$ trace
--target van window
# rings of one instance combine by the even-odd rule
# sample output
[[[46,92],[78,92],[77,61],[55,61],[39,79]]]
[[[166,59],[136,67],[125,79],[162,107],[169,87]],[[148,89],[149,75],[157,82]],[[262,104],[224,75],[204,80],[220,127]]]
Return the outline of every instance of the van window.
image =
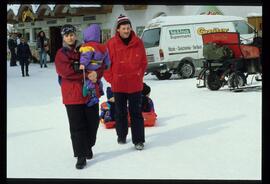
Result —
[[[245,21],[235,21],[234,23],[233,21],[236,31],[239,32],[241,34],[252,34],[254,32],[253,28],[248,25]]]
[[[147,30],[143,33],[142,38],[144,45],[145,48],[147,48],[159,46],[160,36],[160,28],[155,28],[157,29],[153,29]]]

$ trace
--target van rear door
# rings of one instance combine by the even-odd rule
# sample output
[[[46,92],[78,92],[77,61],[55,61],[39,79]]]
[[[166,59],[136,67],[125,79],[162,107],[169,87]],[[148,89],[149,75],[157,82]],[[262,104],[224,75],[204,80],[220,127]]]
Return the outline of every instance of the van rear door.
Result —
[[[156,62],[160,60],[159,55],[160,38],[161,30],[160,28],[154,28],[152,29],[144,30],[144,31],[141,38],[143,42],[144,46],[146,50],[146,52],[148,63]]]

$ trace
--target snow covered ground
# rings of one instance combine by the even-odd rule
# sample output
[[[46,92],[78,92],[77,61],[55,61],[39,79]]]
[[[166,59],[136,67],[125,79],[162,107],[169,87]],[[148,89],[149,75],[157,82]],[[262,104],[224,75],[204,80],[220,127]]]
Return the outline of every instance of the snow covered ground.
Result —
[[[196,78],[183,80],[175,78],[170,80],[158,81],[155,76],[147,75],[144,80],[152,89],[151,96],[154,102],[158,118],[156,126],[145,129],[146,141],[144,151],[135,150],[131,141],[130,131],[127,139],[128,143],[124,145],[118,145],[116,141],[116,134],[114,129],[105,129],[101,124],[98,131],[96,146],[93,148],[94,154],[93,160],[88,161],[86,169],[80,170],[75,169],[76,160],[73,156],[67,116],[61,97],[60,88],[58,84],[54,64],[50,63],[47,68],[40,68],[38,64],[30,64],[30,77],[21,78],[20,67],[10,67],[8,62],[7,73],[7,178],[70,178],[109,179],[215,179],[244,180],[261,180],[261,123],[262,95],[261,90],[250,90],[245,92],[235,93],[230,91],[225,87],[218,91],[211,91],[206,88],[196,88]],[[104,102],[106,97],[102,97],[100,101]],[[105,88],[108,84],[104,80]]]

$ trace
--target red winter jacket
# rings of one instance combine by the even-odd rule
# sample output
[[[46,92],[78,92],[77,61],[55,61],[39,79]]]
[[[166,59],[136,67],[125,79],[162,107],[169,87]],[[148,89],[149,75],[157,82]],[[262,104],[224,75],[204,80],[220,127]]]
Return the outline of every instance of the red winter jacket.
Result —
[[[135,34],[133,31],[131,31],[132,37],[128,45],[125,45],[121,39],[118,31],[115,36],[108,41],[107,46],[109,50],[110,59],[111,61],[111,65],[109,69],[104,71],[104,77],[111,85],[113,92],[132,93],[142,91],[143,87],[143,79],[145,71],[147,66],[147,62],[145,50],[143,43]]]
[[[82,89],[83,85],[83,74],[81,73],[76,73],[73,68],[72,62],[76,60],[79,61],[80,57],[80,53],[77,51],[79,46],[77,41],[76,49],[70,47],[66,45],[58,50],[56,55],[55,57],[55,61],[56,71],[58,75],[62,77],[61,82],[61,88],[63,104],[87,104],[85,103],[89,100],[88,98],[90,97],[83,97]],[[97,71],[98,77],[100,79],[103,74],[104,67],[102,67]],[[87,77],[87,72],[86,75]]]

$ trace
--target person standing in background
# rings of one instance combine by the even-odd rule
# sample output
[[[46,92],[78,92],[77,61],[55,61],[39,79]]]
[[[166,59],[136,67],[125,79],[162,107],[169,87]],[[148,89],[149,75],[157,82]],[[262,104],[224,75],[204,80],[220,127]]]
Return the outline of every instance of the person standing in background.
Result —
[[[32,57],[32,54],[30,48],[28,44],[24,38],[25,37],[21,37],[20,39],[20,43],[17,47],[17,56],[21,66],[22,77],[24,77],[25,75],[24,71],[24,67],[25,65],[26,76],[30,76],[29,75],[29,71],[28,67],[29,63],[29,59],[33,58]]]
[[[17,33],[17,39],[16,37],[17,45],[21,44],[20,43],[20,40],[22,36],[22,34],[21,33]]]
[[[47,67],[47,54],[46,49],[48,46],[48,39],[47,39],[44,31],[40,31],[37,36],[37,47],[39,52],[40,64],[41,69],[43,66],[43,64],[46,69]]]
[[[11,68],[13,66],[17,66],[16,61],[17,60],[16,55],[16,46],[17,48],[16,34],[14,33],[13,32],[10,36],[9,40],[8,41],[8,47],[10,51],[11,55],[10,64]]]

